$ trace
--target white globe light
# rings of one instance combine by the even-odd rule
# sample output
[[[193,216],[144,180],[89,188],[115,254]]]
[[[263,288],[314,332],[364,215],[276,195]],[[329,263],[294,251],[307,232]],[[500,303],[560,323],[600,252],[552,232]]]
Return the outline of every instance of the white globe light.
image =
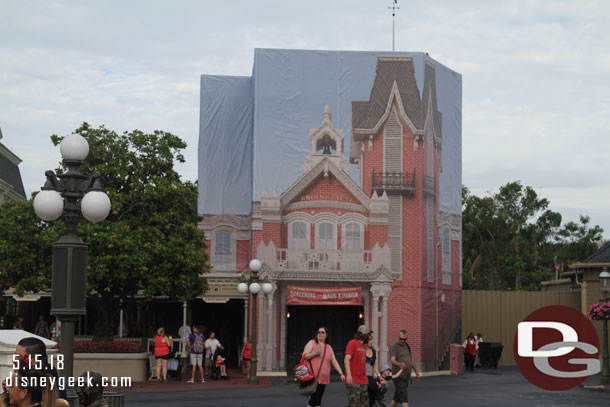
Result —
[[[81,212],[86,219],[92,222],[98,222],[104,220],[110,212],[111,204],[109,197],[103,192],[99,191],[89,191],[83,198],[81,202]]]
[[[238,292],[244,294],[248,292],[248,285],[245,283],[239,283],[237,287]]]
[[[256,293],[260,292],[261,288],[260,284],[256,283],[251,283],[249,288],[251,293],[254,294],[258,294]]]
[[[258,271],[260,270],[262,266],[261,262],[257,259],[254,259],[250,261],[249,265],[249,269],[253,271]]]
[[[60,151],[63,159],[72,160],[76,160],[83,161],[87,156],[89,151],[89,147],[86,139],[78,134],[71,134],[63,139],[60,144]]]
[[[62,196],[57,191],[51,190],[43,190],[38,193],[34,199],[33,205],[35,212],[40,219],[47,221],[53,221],[57,219],[61,216],[63,209],[63,204],[64,204]]]
[[[273,289],[273,285],[269,283],[264,283],[262,286],[262,288],[263,292],[267,294],[270,293]]]

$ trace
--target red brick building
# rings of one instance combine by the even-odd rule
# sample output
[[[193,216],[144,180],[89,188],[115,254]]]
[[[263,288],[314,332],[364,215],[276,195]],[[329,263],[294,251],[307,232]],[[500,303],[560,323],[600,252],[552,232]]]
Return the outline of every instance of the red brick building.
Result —
[[[438,369],[448,353],[448,346],[458,332],[461,309],[461,220],[459,216],[441,212],[439,208],[439,181],[442,170],[442,118],[437,106],[435,68],[432,62],[426,61],[422,92],[418,87],[412,58],[407,56],[378,57],[376,73],[369,100],[352,102],[352,137],[349,158],[344,153],[344,133],[333,126],[330,108],[324,107],[321,125],[309,131],[310,151],[303,154],[302,175],[287,189],[278,193],[271,181],[259,201],[253,202],[251,216],[225,215],[208,216],[201,225],[208,237],[210,261],[216,270],[210,277],[212,289],[204,298],[244,298],[234,290],[237,280],[233,270],[244,271],[250,259],[257,258],[264,263],[260,275],[274,285],[272,293],[259,295],[258,346],[259,370],[291,370],[308,340],[319,326],[328,326],[334,351],[341,357],[345,346],[359,324],[366,323],[375,331],[374,343],[383,364],[389,359],[388,350],[400,329],[407,329],[415,360],[424,371]],[[358,185],[349,175],[350,165],[358,165],[360,180]],[[252,318],[244,301],[246,317]]]

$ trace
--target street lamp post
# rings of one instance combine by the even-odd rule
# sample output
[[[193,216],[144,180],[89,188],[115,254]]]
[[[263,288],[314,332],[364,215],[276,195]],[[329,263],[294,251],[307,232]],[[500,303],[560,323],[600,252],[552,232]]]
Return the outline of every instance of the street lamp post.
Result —
[[[272,291],[273,287],[270,283],[266,282],[261,285],[258,273],[262,266],[261,261],[254,259],[249,262],[249,269],[251,270],[251,274],[247,281],[248,282],[238,284],[237,288],[240,293],[244,294],[249,291],[252,295],[252,356],[250,366],[250,373],[248,381],[249,384],[259,384],[257,373],[257,326],[257,295],[260,291],[262,289],[264,293],[268,293]]]
[[[601,385],[610,385],[610,358],[608,340],[608,320],[604,318],[603,325],[603,345],[602,364]],[[609,303],[608,295],[610,288],[610,274],[605,266],[599,276],[600,282],[600,289],[603,294],[602,302]]]
[[[77,234],[77,226],[82,216],[92,222],[98,222],[106,218],[110,210],[110,200],[99,184],[100,173],[89,176],[79,173],[79,168],[88,154],[89,148],[87,141],[79,134],[73,134],[61,140],[60,149],[64,164],[69,168],[65,173],[57,174],[50,170],[45,172],[47,180],[35,198],[33,204],[37,216],[45,221],[54,221],[64,214],[65,232],[53,246],[52,276],[51,313],[62,322],[61,337],[61,352],[64,358],[64,368],[61,373],[67,379],[73,376],[74,344],[75,325],[81,316],[86,314],[87,250],[87,246]],[[70,391],[69,398],[76,398],[75,394]],[[80,199],[80,211],[78,203]]]

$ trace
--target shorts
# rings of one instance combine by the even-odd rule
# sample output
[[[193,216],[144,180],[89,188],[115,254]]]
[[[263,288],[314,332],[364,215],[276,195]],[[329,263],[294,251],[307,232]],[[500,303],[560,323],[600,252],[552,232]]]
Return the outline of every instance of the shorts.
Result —
[[[193,366],[202,366],[203,354],[201,353],[191,353],[190,356],[190,364]]]
[[[369,385],[363,384],[354,383],[350,385],[346,385],[348,393],[349,407],[369,407],[369,397],[367,389]]]
[[[156,359],[160,359],[167,360],[169,359],[169,355],[165,355],[163,356],[156,356]]]
[[[251,358],[248,358],[244,357],[243,360],[246,361],[246,362],[251,360]]]
[[[395,392],[393,400],[398,403],[408,403],[408,379],[400,377],[393,380],[395,387]]]
[[[208,358],[205,358],[205,367],[212,367],[213,363],[212,364],[212,359]]]

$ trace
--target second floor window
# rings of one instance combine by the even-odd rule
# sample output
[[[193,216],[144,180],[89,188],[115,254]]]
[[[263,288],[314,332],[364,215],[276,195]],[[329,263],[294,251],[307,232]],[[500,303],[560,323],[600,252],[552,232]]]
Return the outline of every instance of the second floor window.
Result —
[[[360,239],[360,226],[356,223],[350,223],[346,225],[345,248],[347,250],[361,250]]]
[[[292,224],[292,249],[300,249],[305,250],[310,248],[307,237],[307,227],[306,223],[302,222],[296,222]]]
[[[226,232],[218,232],[215,236],[215,240],[214,267],[217,269],[229,269],[231,265],[231,252],[230,237],[230,233]]]
[[[329,223],[321,223],[319,226],[320,230],[319,231],[319,245],[318,249],[325,250],[332,250],[337,248],[334,245],[334,228],[333,224]]]
[[[451,271],[451,255],[450,238],[448,230],[443,230],[442,233],[442,271],[447,272]]]

